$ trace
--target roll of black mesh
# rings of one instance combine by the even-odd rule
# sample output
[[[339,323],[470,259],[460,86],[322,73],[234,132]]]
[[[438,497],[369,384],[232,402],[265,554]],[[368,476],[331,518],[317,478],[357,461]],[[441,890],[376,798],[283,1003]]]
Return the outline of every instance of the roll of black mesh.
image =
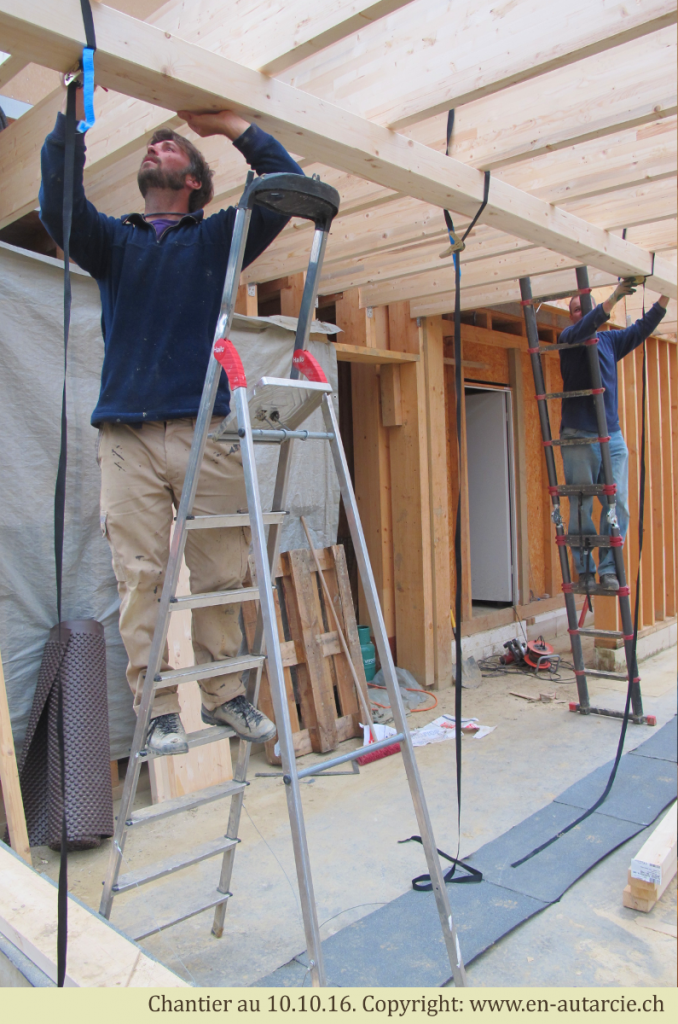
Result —
[[[19,771],[30,844],[60,849],[62,814],[61,762],[57,724],[59,687],[62,693],[65,766],[65,795],[68,850],[81,850],[99,846],[102,839],[113,835],[113,814],[110,764],[104,628],[96,620],[71,620],[51,629],[45,648],[19,766]]]

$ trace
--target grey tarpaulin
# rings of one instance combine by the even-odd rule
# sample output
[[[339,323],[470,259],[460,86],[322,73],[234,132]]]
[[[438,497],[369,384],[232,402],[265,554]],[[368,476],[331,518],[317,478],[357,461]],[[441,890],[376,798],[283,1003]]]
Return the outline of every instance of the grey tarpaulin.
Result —
[[[4,451],[0,460],[0,643],[15,741],[19,749],[23,742],[45,643],[56,618],[53,501],[59,446],[59,424],[63,360],[63,263],[0,243],[0,434]],[[134,725],[130,691],[125,680],[126,655],[117,629],[118,597],[107,544],[99,529],[99,471],[96,460],[97,434],[89,419],[97,400],[103,351],[98,287],[88,275],[72,267],[73,302],[69,354],[68,407],[69,435],[63,587],[63,616],[67,619],[95,618],[105,626],[111,758],[126,756]],[[339,495],[327,445],[310,442],[294,458],[288,507],[293,514],[283,533],[283,548],[306,546],[298,516],[305,513],[317,544],[327,545],[336,542]],[[289,376],[295,321],[287,318],[256,319],[238,318],[230,335],[240,352],[250,385],[262,375]],[[336,390],[337,374],[334,347],[324,341],[312,341],[310,346]],[[273,451],[257,447],[264,508],[272,493]],[[320,413],[316,411],[308,429],[322,429]]]

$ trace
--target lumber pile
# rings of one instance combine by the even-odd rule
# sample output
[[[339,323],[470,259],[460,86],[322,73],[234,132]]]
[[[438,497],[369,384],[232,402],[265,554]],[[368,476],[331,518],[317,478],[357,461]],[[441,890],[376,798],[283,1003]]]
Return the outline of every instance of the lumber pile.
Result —
[[[333,750],[343,740],[362,735],[360,709],[348,661],[344,654],[328,608],[312,554],[308,549],[283,552],[276,575],[276,605],[288,703],[296,756]],[[317,551],[317,556],[365,695],[367,691],[344,548],[339,544]],[[243,603],[243,616],[247,640],[250,647],[254,637],[258,607],[257,602]],[[274,715],[266,671],[264,667],[259,704],[263,712],[273,719]],[[279,765],[282,761],[276,752],[277,740],[265,744],[269,764]]]
[[[674,803],[667,814],[648,839],[631,863],[628,873],[628,883],[623,892],[623,905],[627,908],[643,912],[649,912],[661,897],[676,873],[677,857],[677,831],[676,804]]]

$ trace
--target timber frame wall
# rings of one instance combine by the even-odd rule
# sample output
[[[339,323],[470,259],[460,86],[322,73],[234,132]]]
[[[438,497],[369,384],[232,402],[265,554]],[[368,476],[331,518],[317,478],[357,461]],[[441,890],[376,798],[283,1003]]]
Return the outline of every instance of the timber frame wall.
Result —
[[[411,319],[406,301],[361,310],[357,289],[319,298],[319,316],[333,320],[343,331],[335,345],[338,361],[351,363],[354,484],[389,635],[394,640],[399,665],[410,670],[422,685],[440,688],[451,685],[451,609],[454,593],[453,534],[458,491],[458,478],[452,323],[443,315]],[[564,607],[562,585],[534,387],[523,317],[517,309],[479,309],[462,314],[463,381],[509,387],[512,392],[518,595],[517,607],[473,618],[468,497],[466,481],[462,509],[463,581],[462,634],[468,635]],[[647,344],[646,494],[639,629],[644,632],[676,618],[676,510],[678,506],[678,399],[677,346],[672,338],[651,337]],[[629,450],[630,529],[625,546],[626,574],[634,587],[638,563],[638,508],[642,347],[619,363],[620,422]],[[239,312],[297,316],[303,287],[303,274],[269,282],[259,289],[241,287]],[[553,344],[569,321],[565,310],[550,305],[539,310],[539,338]],[[620,629],[617,602],[594,598],[595,625],[602,629]],[[547,391],[562,391],[559,361],[556,353],[542,357]],[[559,434],[560,402],[550,404],[552,435]],[[361,593],[359,600],[360,621],[369,621]],[[560,450],[556,449],[559,479],[564,480]],[[598,647],[614,645],[616,641],[598,640]],[[628,315],[635,319],[642,311],[629,308]],[[601,302],[608,289],[593,297]]]

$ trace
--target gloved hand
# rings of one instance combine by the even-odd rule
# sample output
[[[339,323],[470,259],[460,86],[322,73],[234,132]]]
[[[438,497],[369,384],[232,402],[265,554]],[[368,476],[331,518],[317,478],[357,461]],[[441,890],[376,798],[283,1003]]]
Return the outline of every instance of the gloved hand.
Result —
[[[634,293],[638,285],[643,283],[643,278],[632,277],[621,280],[608,300],[613,306],[623,298]]]

